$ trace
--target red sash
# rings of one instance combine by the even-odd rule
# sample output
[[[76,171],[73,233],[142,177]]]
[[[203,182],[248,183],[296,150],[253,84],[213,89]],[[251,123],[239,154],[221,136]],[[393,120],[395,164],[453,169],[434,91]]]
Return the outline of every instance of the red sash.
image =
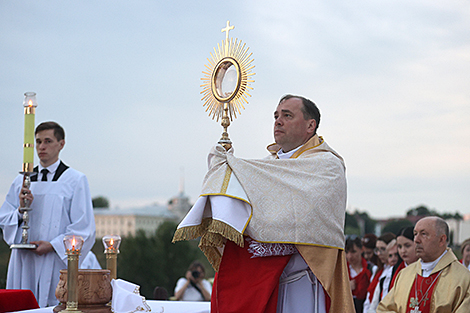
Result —
[[[211,313],[238,313],[242,312],[259,313],[275,313],[277,309],[277,304],[279,284],[279,279],[291,256],[279,256],[251,258],[252,255],[247,251],[248,245],[247,241],[242,249],[234,243],[227,240],[219,269],[213,285],[211,300]]]
[[[402,261],[398,267],[390,283],[389,291],[391,290],[393,286],[395,281],[398,274],[402,269],[406,267],[404,261]]]
[[[435,273],[428,277],[424,277],[417,275],[411,289],[407,305],[407,313],[411,312],[415,307],[416,302],[414,304],[410,302],[417,301],[418,303],[420,313],[430,313],[431,301],[433,291],[438,282],[438,276],[440,272]]]
[[[351,280],[355,280],[356,284],[356,288],[352,292],[353,296],[360,300],[365,300],[370,282],[371,273],[367,267],[367,262],[362,256],[362,269],[360,273],[358,274],[353,278],[351,276],[349,268],[349,264],[348,262],[348,267],[349,279]]]
[[[377,271],[374,277],[367,290],[367,291],[369,294],[369,301],[372,302],[373,297],[375,290],[376,287],[379,281],[379,279],[383,271],[383,267],[381,270]]]

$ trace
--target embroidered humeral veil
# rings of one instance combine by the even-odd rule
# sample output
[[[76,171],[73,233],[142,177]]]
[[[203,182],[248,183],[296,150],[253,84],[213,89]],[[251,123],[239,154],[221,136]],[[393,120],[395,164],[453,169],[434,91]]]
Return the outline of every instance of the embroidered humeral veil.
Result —
[[[179,226],[174,237],[174,241],[201,238],[200,246],[216,270],[220,260],[224,239],[228,239],[243,247],[243,235],[248,236],[257,241],[271,243],[285,243],[320,246],[330,248],[343,249],[344,245],[343,229],[346,203],[346,183],[342,158],[321,139],[316,136],[292,156],[297,160],[290,159],[284,160],[275,159],[274,154],[270,159],[252,160],[236,158],[231,150],[227,152],[220,145],[213,148],[209,155],[209,170],[204,180],[201,196]],[[277,147],[274,145],[267,148],[274,153]]]
[[[354,312],[344,251],[344,223],[346,204],[346,188],[345,167],[342,158],[319,137],[315,135],[288,159],[279,160],[276,154],[280,147],[275,144],[267,147],[272,155],[266,159],[258,159],[252,160],[236,158],[230,149],[227,153],[222,146],[217,146],[212,149],[208,157],[209,169],[204,180],[201,195],[176,230],[173,241],[201,238],[199,246],[217,272],[226,239],[231,240],[242,248],[244,244],[243,236],[248,236],[260,243],[293,243],[332,300],[329,312]]]

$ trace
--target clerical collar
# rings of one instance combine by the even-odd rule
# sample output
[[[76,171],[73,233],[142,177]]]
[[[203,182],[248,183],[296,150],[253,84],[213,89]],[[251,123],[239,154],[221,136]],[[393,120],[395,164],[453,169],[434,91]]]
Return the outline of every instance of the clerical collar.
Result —
[[[56,162],[47,167],[43,167],[40,163],[38,166],[38,171],[40,174],[42,169],[46,169],[49,171],[48,174],[48,181],[50,181],[49,177],[54,177],[54,175],[60,163],[60,159],[59,158]]]
[[[277,153],[279,159],[289,159],[296,151],[300,149],[303,145],[300,146],[288,152],[283,152],[282,147]]]
[[[445,250],[443,254],[438,258],[435,260],[431,262],[423,262],[421,259],[420,262],[421,262],[422,274],[423,277],[429,277],[431,273],[440,260],[447,252],[447,250]]]

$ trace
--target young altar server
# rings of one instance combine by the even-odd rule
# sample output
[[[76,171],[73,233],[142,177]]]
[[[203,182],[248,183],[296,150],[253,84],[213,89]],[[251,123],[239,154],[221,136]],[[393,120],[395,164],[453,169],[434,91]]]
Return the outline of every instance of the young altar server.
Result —
[[[85,175],[65,165],[59,158],[59,154],[65,144],[65,133],[62,127],[54,122],[44,122],[37,126],[35,132],[36,148],[40,163],[34,170],[37,174],[31,176],[31,185],[29,190],[23,186],[23,175],[18,175],[13,182],[4,202],[0,209],[0,226],[3,232],[3,238],[8,245],[21,242],[22,225],[23,221],[20,209],[25,206],[25,199],[30,201],[32,209],[29,213],[29,238],[31,243],[37,246],[35,250],[23,249],[12,249],[7,274],[7,289],[30,289],[35,296],[40,307],[52,306],[58,304],[55,294],[55,290],[59,280],[60,270],[66,268],[67,262],[63,241],[64,235],[73,235],[82,236],[84,240],[80,260],[83,260],[95,242],[95,225],[91,198],[87,179]]]

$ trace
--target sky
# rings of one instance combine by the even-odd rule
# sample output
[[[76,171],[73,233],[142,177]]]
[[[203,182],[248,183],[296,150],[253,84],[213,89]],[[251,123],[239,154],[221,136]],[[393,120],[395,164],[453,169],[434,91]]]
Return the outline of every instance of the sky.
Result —
[[[0,0],[0,128],[1,138],[0,199],[4,199],[12,181],[21,169],[24,120],[22,103],[25,91],[37,92],[36,124],[51,120],[59,122],[66,130],[66,145],[60,156],[64,162],[87,175],[92,196],[106,196],[113,208],[131,208],[155,203],[164,204],[182,189],[192,202],[197,199],[207,167],[207,154],[220,138],[223,127],[208,116],[201,100],[203,71],[210,55],[226,36],[221,31],[228,21],[235,27],[228,35],[245,43],[252,55],[255,75],[247,105],[228,130],[237,156],[243,158],[262,158],[267,155],[266,146],[273,142],[273,113],[280,98],[286,94],[302,95],[314,101],[320,109],[322,116],[318,132],[345,160],[348,183],[348,210],[366,212],[375,219],[404,215],[409,209],[422,205],[441,212],[470,214],[470,7],[466,1],[393,0],[377,1],[205,1],[110,0],[56,1]]]

